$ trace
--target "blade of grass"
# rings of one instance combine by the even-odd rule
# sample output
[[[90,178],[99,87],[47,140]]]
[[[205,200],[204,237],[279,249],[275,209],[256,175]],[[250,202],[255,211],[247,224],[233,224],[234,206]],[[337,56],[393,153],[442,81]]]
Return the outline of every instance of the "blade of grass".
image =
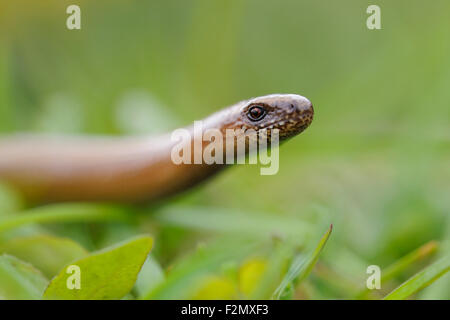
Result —
[[[296,280],[297,284],[304,280],[309,274],[312,270],[318,259],[320,254],[324,247],[331,234],[333,226],[331,224],[329,228],[310,255],[305,258],[303,254],[298,255],[294,260],[286,275],[278,287],[273,294],[272,299],[280,299],[288,286],[292,284]]]
[[[125,207],[101,204],[74,203],[72,204],[65,204],[49,205],[40,207],[1,217],[0,220],[0,232],[21,226],[36,223],[88,222],[109,221],[131,221],[134,215],[130,214],[130,209]]]
[[[435,241],[431,241],[406,255],[385,269],[382,273],[381,280],[381,285],[400,274],[412,265],[432,255],[438,250],[439,244]],[[366,296],[372,291],[366,288],[356,296],[358,299],[362,299],[366,297]]]
[[[450,300],[450,275],[448,272],[439,282],[421,291],[417,299],[428,300],[434,300],[439,299],[446,300]],[[445,233],[444,231],[445,236],[440,246],[439,250],[440,256],[444,256],[443,252],[450,252],[450,216],[448,216],[447,219]]]
[[[431,256],[436,253],[439,246],[438,242],[434,241],[430,241],[412,252],[403,257],[399,260],[385,269],[381,278],[382,281],[387,281],[393,278],[398,275],[414,263],[418,262],[427,258]]]
[[[255,214],[215,208],[195,207],[186,207],[172,206],[162,209],[153,216],[157,221],[166,225],[172,225],[199,230],[226,233],[233,233],[267,237],[267,234],[293,236],[298,240],[299,235],[303,238],[299,240],[305,241],[311,236],[316,228],[313,224],[297,219],[277,216],[273,216],[266,214]]]
[[[389,294],[383,299],[387,300],[402,300],[407,298],[413,294],[428,286],[446,273],[450,270],[450,255],[449,255],[437,261],[412,277],[401,285],[396,289]]]
[[[293,246],[288,243],[280,243],[278,247],[270,257],[267,269],[262,276],[257,287],[255,291],[251,294],[250,299],[254,300],[258,300],[269,299],[278,285],[288,263],[293,254]]]

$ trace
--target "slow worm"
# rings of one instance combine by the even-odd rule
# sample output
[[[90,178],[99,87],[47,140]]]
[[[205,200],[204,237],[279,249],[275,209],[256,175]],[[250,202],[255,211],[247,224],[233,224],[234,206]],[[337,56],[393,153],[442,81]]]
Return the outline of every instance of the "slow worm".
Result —
[[[228,165],[224,164],[174,164],[171,158],[171,151],[175,143],[169,134],[153,137],[98,138],[92,137],[48,137],[37,135],[16,135],[0,137],[0,180],[10,184],[19,190],[32,202],[87,201],[139,202],[155,200],[186,190],[218,172]],[[252,129],[259,133],[265,130],[270,134],[271,130],[278,129],[280,142],[298,134],[308,127],[312,120],[314,112],[311,102],[302,96],[291,94],[275,94],[242,101],[213,114],[203,120],[203,129],[217,129],[225,134],[225,129]],[[192,133],[193,126],[186,128]]]

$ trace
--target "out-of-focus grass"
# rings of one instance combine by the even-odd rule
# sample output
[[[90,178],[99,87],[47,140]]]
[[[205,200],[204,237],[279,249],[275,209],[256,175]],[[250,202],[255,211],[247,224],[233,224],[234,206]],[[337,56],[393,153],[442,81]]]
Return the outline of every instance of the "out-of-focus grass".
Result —
[[[153,259],[167,273],[158,297],[174,296],[178,286],[170,286],[172,279],[188,274],[200,282],[193,281],[192,297],[226,297],[213,289],[220,287],[232,297],[248,297],[239,290],[246,264],[251,262],[230,258],[231,267],[224,271],[221,262],[194,275],[176,266],[207,262],[221,253],[212,246],[211,256],[196,257],[192,252],[198,243],[208,243],[219,234],[227,239],[242,235],[257,243],[296,240],[294,251],[307,249],[331,222],[334,226],[334,231],[312,275],[295,288],[293,298],[355,298],[366,282],[366,267],[375,263],[383,269],[430,241],[440,241],[438,257],[449,251],[450,223],[450,130],[450,73],[449,2],[444,0],[434,1],[432,6],[422,1],[378,1],[382,11],[382,30],[370,31],[365,27],[367,3],[359,1],[277,1],[235,0],[223,2],[203,0],[181,1],[142,1],[131,4],[124,1],[79,1],[82,11],[82,31],[68,31],[65,27],[67,1],[46,0],[38,2],[21,0],[1,2],[0,10],[0,131],[5,134],[16,131],[119,134],[155,132],[189,123],[240,99],[276,92],[300,93],[311,99],[316,111],[314,123],[306,132],[280,147],[280,171],[275,176],[260,176],[258,166],[236,166],[196,190],[171,200],[161,207],[140,208],[133,211],[139,222],[128,223],[110,219],[120,207],[102,213],[103,223],[82,223],[63,205],[53,207],[51,214],[45,213],[48,224],[15,227],[0,234],[5,241],[31,234],[73,238],[91,251],[143,232],[151,233],[155,239]],[[0,226],[39,221],[31,215],[16,217],[25,207],[20,196],[5,186],[0,189]],[[413,297],[450,299],[448,274]],[[415,261],[383,286],[383,290],[394,289],[424,267],[426,263]],[[273,243],[246,258],[264,262],[278,254]],[[83,215],[96,208],[96,204],[89,204]],[[72,224],[60,224],[65,215]]]
[[[449,271],[450,271],[450,256],[446,256],[433,264],[429,266],[424,270],[418,273],[400,286],[384,298],[390,300],[400,300],[408,298],[408,297],[431,284]]]

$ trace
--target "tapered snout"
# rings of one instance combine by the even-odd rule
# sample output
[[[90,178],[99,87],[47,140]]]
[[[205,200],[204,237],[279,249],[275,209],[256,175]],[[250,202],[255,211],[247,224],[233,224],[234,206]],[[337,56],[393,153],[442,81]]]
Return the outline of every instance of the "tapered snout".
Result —
[[[295,109],[295,113],[297,113],[300,121],[305,128],[310,125],[313,120],[314,113],[314,109],[312,104],[311,101],[304,97],[299,95],[293,95],[291,108]]]
[[[311,102],[311,101],[304,97],[299,95],[295,95],[295,98],[292,99],[292,103],[294,107],[295,107],[297,112],[304,113],[308,114],[309,113],[313,114],[314,112],[313,106]]]

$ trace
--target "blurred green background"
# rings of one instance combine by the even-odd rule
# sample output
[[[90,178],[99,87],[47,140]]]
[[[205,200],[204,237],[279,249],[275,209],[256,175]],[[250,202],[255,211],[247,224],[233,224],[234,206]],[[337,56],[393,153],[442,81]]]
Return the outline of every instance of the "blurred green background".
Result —
[[[296,93],[308,97],[315,106],[315,119],[309,130],[280,147],[280,170],[276,176],[260,176],[258,166],[236,166],[193,191],[155,207],[149,206],[150,218],[144,218],[139,228],[148,223],[155,237],[155,255],[163,268],[171,265],[173,259],[192,249],[205,232],[190,227],[196,221],[169,227],[153,223],[152,215],[173,207],[204,208],[212,212],[238,211],[259,223],[258,213],[275,219],[302,219],[316,226],[319,237],[332,222],[334,230],[318,266],[306,283],[300,298],[352,298],[354,286],[364,286],[367,266],[373,263],[384,267],[431,240],[441,241],[440,254],[449,250],[450,224],[450,36],[450,1],[314,1],[200,0],[178,1],[26,1],[8,0],[0,2],[0,131],[4,134],[19,131],[121,135],[164,132],[190,123],[239,100],[272,93]],[[76,224],[66,227],[50,226],[50,232],[75,239],[91,250],[101,246],[98,234],[112,233],[118,239],[136,229],[117,224],[89,227]],[[417,298],[450,299],[450,280],[448,275],[418,294]],[[70,3],[81,6],[82,30],[67,30],[65,10]],[[374,3],[381,7],[382,30],[368,30],[366,7]],[[6,188],[0,199],[0,207],[8,209],[14,198]],[[406,279],[421,267],[415,266],[399,275],[392,286]],[[80,230],[89,230],[89,238]]]

